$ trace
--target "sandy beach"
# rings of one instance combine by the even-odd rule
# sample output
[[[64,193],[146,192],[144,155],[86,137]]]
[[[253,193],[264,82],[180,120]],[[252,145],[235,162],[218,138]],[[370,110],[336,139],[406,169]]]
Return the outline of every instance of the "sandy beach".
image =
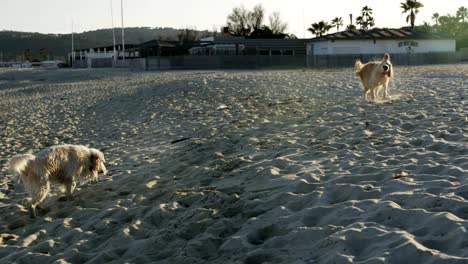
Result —
[[[361,87],[351,68],[332,70],[134,72],[122,69],[82,70],[0,70],[0,263],[295,263],[468,263],[468,64],[407,67],[397,67],[389,88],[390,100],[370,104],[361,100]],[[29,196],[19,180],[8,173],[6,162],[15,154],[34,153],[46,147],[64,143],[86,145],[103,150],[109,174],[95,183],[80,183],[72,201],[61,201],[62,190],[56,187],[43,204],[44,209],[36,219],[31,219],[27,211]]]

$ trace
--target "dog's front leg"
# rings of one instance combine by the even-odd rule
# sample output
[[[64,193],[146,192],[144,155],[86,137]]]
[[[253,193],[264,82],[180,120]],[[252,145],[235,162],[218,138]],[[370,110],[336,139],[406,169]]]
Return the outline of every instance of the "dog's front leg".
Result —
[[[388,87],[388,81],[384,83],[383,86],[383,100],[384,100],[386,99],[388,95],[387,91]]]
[[[31,218],[36,218],[36,206],[32,204],[31,204],[28,209],[30,217]]]
[[[67,199],[68,201],[72,201],[73,199],[72,194],[76,186],[76,182],[72,180],[66,184],[66,191]]]

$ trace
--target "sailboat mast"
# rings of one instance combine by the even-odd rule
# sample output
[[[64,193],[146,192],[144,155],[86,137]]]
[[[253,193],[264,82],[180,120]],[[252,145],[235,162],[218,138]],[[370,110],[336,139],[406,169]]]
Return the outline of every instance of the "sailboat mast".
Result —
[[[123,0],[121,0],[121,13],[122,29],[122,45],[123,57],[124,62],[125,60],[125,40],[124,23],[124,17],[123,4]]]
[[[113,58],[114,60],[118,59],[116,57],[116,45],[115,30],[114,23],[113,6],[113,0],[110,0],[111,12],[112,27],[113,39]]]
[[[71,63],[73,67],[73,63],[75,59],[74,48],[74,23],[72,19],[72,44],[71,42],[72,47],[71,50],[72,48],[71,55]]]

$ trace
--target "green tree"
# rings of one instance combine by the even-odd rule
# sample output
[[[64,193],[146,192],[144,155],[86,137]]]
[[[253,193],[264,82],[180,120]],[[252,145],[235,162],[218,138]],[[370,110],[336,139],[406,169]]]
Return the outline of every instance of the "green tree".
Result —
[[[49,56],[48,50],[45,48],[41,48],[39,51],[40,60],[43,61],[47,60],[48,58],[48,54]]]
[[[351,24],[347,26],[346,29],[348,31],[350,31],[357,30],[356,26],[353,24]]]
[[[449,15],[443,16],[442,15],[439,19],[439,24],[438,29],[440,32],[444,32],[453,37],[457,37],[461,31],[461,25],[458,18],[455,16]]]
[[[28,48],[28,49],[25,50],[23,56],[24,54],[24,60],[27,61],[32,62],[33,58],[33,54],[32,50]]]
[[[364,6],[361,11],[361,15],[356,18],[356,24],[360,25],[360,28],[363,30],[368,30],[374,26],[375,26],[375,21],[372,15],[372,11],[373,12],[371,8],[367,6]]]
[[[440,17],[439,13],[435,13],[432,15],[432,19],[435,21],[435,25],[438,26],[439,22],[439,17]]]
[[[406,18],[406,22],[408,23],[409,22],[412,29],[414,29],[415,25],[416,14],[419,13],[419,8],[425,7],[424,6],[424,5],[416,0],[406,0],[406,2],[402,2],[401,5],[401,7],[403,10],[402,14],[407,13],[409,13]]]
[[[310,31],[310,32],[318,37],[324,36],[322,35],[326,33],[332,28],[332,27],[328,22],[321,20],[323,21],[321,21],[311,24],[311,27],[306,30]]]
[[[337,29],[337,32],[339,32],[340,25],[341,26],[343,26],[343,19],[340,17],[335,17],[331,22],[331,26],[334,27],[338,28]]]
[[[427,22],[423,22],[423,24],[419,26],[416,26],[414,30],[419,32],[428,33],[432,32],[433,31],[433,27]]]
[[[456,17],[463,23],[465,23],[468,18],[468,9],[465,7],[461,7],[457,10],[456,15]]]

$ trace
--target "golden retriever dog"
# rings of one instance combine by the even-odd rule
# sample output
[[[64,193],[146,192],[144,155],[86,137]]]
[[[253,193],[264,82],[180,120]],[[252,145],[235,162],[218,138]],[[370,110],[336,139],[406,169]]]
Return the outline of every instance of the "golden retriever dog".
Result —
[[[28,154],[16,156],[9,160],[9,167],[10,173],[17,177],[21,178],[26,190],[32,197],[29,209],[30,214],[32,218],[36,218],[36,208],[46,197],[50,189],[50,183],[56,183],[66,186],[66,191],[67,199],[71,200],[77,181],[97,181],[99,173],[106,175],[107,171],[104,164],[105,160],[102,152],[96,149],[87,147],[80,145],[60,145],[47,148],[40,151],[35,155]]]
[[[388,84],[390,80],[393,76],[393,66],[390,60],[390,56],[387,52],[384,57],[382,61],[374,61],[364,64],[359,60],[355,62],[356,75],[359,77],[363,87],[363,100],[367,100],[368,95],[370,92],[372,100],[377,100],[379,90],[383,85],[383,100],[387,99],[388,93]]]

